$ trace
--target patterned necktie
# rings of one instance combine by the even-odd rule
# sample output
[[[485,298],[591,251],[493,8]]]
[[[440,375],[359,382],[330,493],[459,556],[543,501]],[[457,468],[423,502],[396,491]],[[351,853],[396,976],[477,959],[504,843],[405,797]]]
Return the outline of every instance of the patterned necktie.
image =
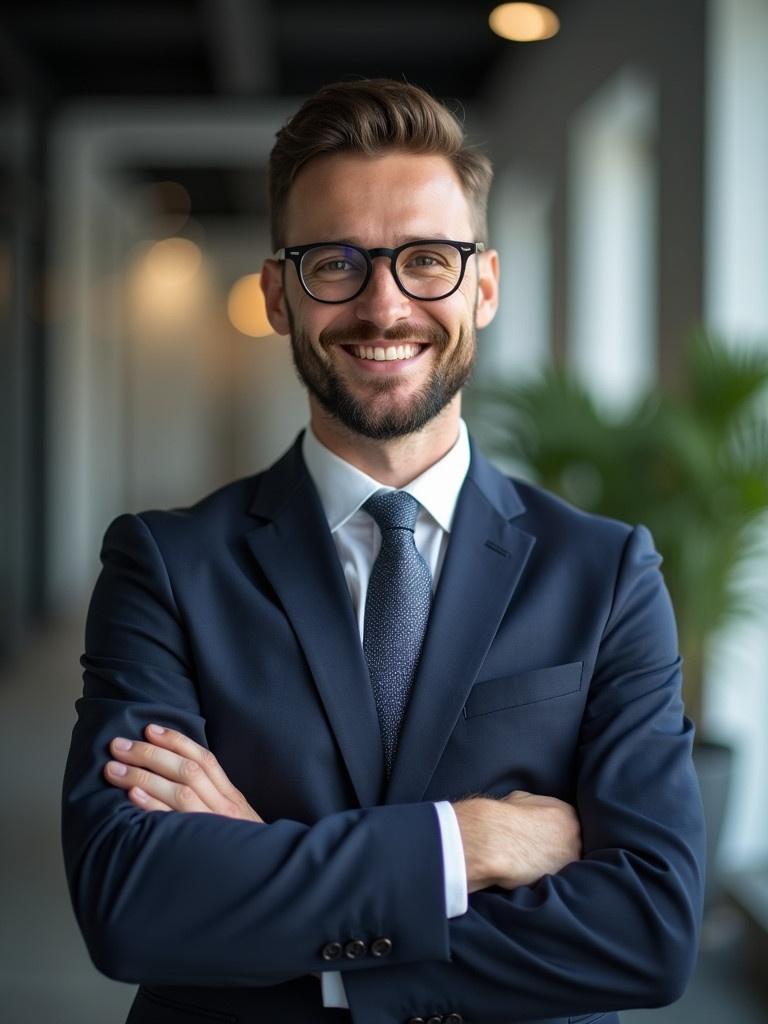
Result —
[[[432,598],[430,570],[415,546],[414,531],[419,505],[417,500],[405,491],[394,491],[373,496],[362,506],[379,525],[382,536],[381,549],[373,566],[367,590],[364,621],[363,648],[369,670],[382,735],[386,777],[390,777],[401,726],[426,630]]]

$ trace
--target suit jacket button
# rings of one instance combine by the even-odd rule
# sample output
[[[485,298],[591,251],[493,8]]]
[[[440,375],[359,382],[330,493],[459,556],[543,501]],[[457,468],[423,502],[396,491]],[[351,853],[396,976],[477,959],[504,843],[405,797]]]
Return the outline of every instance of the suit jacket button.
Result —
[[[367,951],[367,945],[363,940],[359,939],[348,941],[344,947],[344,953],[347,958],[352,959],[356,959],[365,955]]]
[[[408,1024],[426,1024],[426,1023],[423,1017],[411,1017],[407,1023]]]
[[[426,1020],[425,1024],[443,1024],[443,1017],[436,1015],[430,1017]]]
[[[327,961],[333,961],[337,959],[341,956],[343,949],[342,945],[338,942],[329,942],[321,949],[321,957]]]
[[[463,1019],[462,1015],[458,1013],[453,1012],[443,1017],[443,1024],[463,1024]]]
[[[383,937],[377,939],[372,942],[370,949],[371,952],[374,957],[383,957],[388,955],[392,950],[393,946],[392,942],[389,938]]]

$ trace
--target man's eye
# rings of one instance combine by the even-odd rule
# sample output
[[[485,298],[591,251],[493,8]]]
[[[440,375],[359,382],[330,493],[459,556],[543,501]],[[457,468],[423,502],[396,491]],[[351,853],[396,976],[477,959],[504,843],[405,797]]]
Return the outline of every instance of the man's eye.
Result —
[[[403,267],[407,271],[437,271],[445,269],[450,266],[449,261],[438,253],[426,251],[409,253]]]
[[[318,265],[312,269],[312,273],[318,274],[348,273],[355,269],[353,265],[349,260],[341,259],[337,259],[324,262]]]

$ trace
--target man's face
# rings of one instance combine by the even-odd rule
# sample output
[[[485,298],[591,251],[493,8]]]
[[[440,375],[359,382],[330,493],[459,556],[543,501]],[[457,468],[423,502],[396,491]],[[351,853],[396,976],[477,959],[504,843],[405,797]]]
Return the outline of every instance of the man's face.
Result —
[[[399,289],[391,273],[389,258],[374,258],[372,276],[363,293],[348,302],[328,305],[313,300],[302,289],[294,266],[285,265],[284,277],[269,263],[263,275],[271,323],[281,333],[290,333],[296,369],[310,392],[310,401],[353,432],[380,440],[417,432],[447,406],[470,376],[476,349],[475,328],[490,322],[496,307],[496,258],[493,252],[470,257],[460,289],[437,302],[413,300]],[[395,151],[373,158],[349,153],[313,159],[299,174],[289,196],[285,242],[291,245],[333,241],[349,242],[365,248],[394,247],[410,240],[441,237],[465,242],[475,240],[468,203],[448,159]]]

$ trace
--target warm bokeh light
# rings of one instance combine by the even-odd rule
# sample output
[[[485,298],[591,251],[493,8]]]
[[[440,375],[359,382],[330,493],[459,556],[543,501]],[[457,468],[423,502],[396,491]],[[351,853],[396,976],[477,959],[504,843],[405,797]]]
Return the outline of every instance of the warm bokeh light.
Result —
[[[173,289],[185,286],[197,274],[203,258],[200,248],[188,238],[172,237],[153,244],[144,257],[144,272],[156,282],[158,287]]]
[[[549,8],[543,5],[528,3],[505,3],[496,7],[489,16],[489,24],[493,32],[505,39],[520,42],[540,41],[551,38],[559,31],[560,23],[556,14]]]
[[[274,332],[267,318],[263,293],[260,284],[260,273],[253,273],[244,276],[234,283],[230,291],[227,306],[229,319],[235,328],[247,336],[256,338],[271,336]]]
[[[136,254],[131,277],[131,292],[134,312],[144,328],[166,328],[179,325],[192,319],[196,314],[204,288],[201,283],[202,251],[197,244],[186,238],[172,237],[150,244],[148,248],[142,247]]]

